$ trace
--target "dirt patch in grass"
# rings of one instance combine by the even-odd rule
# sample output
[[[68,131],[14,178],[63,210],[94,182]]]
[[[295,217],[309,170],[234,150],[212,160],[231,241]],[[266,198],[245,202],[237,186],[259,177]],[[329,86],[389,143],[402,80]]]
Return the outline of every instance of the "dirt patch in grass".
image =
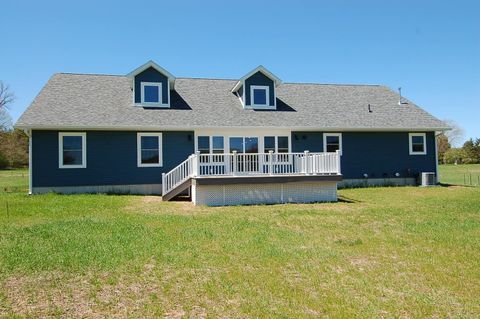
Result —
[[[131,198],[129,203],[125,208],[126,212],[145,214],[151,214],[155,215],[162,214],[192,214],[197,213],[202,211],[201,207],[197,207],[192,203],[187,201],[171,202],[164,202],[160,196],[135,196]]]
[[[182,318],[188,313],[190,318],[206,318],[206,311],[202,304],[208,301],[193,297],[181,288],[183,280],[176,277],[175,272],[158,272],[154,263],[144,265],[144,270],[135,276],[130,275],[116,275],[109,273],[93,273],[81,275],[75,275],[58,272],[51,272],[39,274],[32,276],[12,276],[3,281],[4,306],[0,308],[0,317],[9,316],[21,316],[42,318],[47,317],[98,318],[111,317],[124,318],[131,317],[154,318],[161,316],[168,318]],[[189,299],[193,302],[186,309],[176,301]],[[172,299],[172,295],[178,297]]]

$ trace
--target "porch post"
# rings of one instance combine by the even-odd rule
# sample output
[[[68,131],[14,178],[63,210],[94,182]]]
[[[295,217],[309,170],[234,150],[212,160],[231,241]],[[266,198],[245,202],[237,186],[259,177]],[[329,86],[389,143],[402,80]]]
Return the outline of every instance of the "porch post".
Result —
[[[268,162],[269,168],[269,174],[272,175],[274,174],[273,169],[273,150],[270,150],[269,153],[269,164]]]
[[[195,173],[194,175],[195,177],[201,175],[200,168],[200,151],[196,151],[194,159]]]
[[[162,197],[165,194],[166,190],[166,184],[165,177],[165,173],[162,173]]]
[[[237,151],[235,150],[231,153],[233,153],[233,167],[232,172],[234,176],[237,175],[237,162],[238,160],[237,155]]]
[[[307,176],[309,173],[309,164],[308,166],[309,160],[309,152],[310,151],[306,150],[304,152],[304,172]]]
[[[341,159],[340,150],[336,150],[337,160],[337,174],[340,174],[341,172]]]

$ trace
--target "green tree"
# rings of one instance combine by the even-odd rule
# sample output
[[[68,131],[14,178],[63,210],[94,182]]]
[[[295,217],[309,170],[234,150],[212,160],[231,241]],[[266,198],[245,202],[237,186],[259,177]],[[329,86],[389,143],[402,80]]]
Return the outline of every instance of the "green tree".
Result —
[[[444,134],[442,133],[436,137],[437,141],[437,145],[438,159],[439,163],[445,162],[444,161],[444,156],[446,152],[450,149],[451,149],[451,145],[449,142],[448,137]]]
[[[0,132],[0,159],[4,160],[0,160],[0,168],[11,167],[9,168],[24,167],[28,165],[28,137],[23,131],[15,129],[17,130],[5,131]]]
[[[466,156],[463,148],[451,148],[447,151],[446,151],[443,157],[443,162],[446,164],[460,164],[464,163],[464,160]]]
[[[464,163],[469,164],[480,163],[480,140],[478,137],[476,140],[470,139],[465,142],[462,148],[463,148],[465,154]]]

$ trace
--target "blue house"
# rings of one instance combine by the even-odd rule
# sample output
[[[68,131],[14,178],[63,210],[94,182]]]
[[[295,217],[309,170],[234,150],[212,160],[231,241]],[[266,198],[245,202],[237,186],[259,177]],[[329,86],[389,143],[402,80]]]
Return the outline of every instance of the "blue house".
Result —
[[[187,191],[195,204],[215,205],[327,201],[337,200],[337,186],[354,185],[415,185],[423,172],[437,173],[437,153],[435,134],[448,128],[445,124],[387,87],[379,85],[344,85],[297,83],[285,83],[261,65],[239,79],[177,78],[152,60],[126,75],[54,74],[16,124],[16,128],[24,129],[30,137],[30,192],[34,194],[50,192],[66,193],[107,192],[141,194],[162,194],[165,201]]]

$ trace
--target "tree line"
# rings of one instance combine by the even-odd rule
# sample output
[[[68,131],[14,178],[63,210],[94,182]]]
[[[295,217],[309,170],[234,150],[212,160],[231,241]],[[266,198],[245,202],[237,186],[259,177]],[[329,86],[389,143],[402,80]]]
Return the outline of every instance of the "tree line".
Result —
[[[19,168],[28,166],[28,137],[22,130],[12,130],[12,121],[8,112],[9,106],[14,100],[15,96],[8,86],[1,81],[0,82],[0,169],[11,168]]]
[[[476,164],[480,163],[480,138],[472,138],[468,140],[460,147],[453,147],[449,141],[447,135],[443,134],[439,134],[437,138],[438,156],[439,164]]]

